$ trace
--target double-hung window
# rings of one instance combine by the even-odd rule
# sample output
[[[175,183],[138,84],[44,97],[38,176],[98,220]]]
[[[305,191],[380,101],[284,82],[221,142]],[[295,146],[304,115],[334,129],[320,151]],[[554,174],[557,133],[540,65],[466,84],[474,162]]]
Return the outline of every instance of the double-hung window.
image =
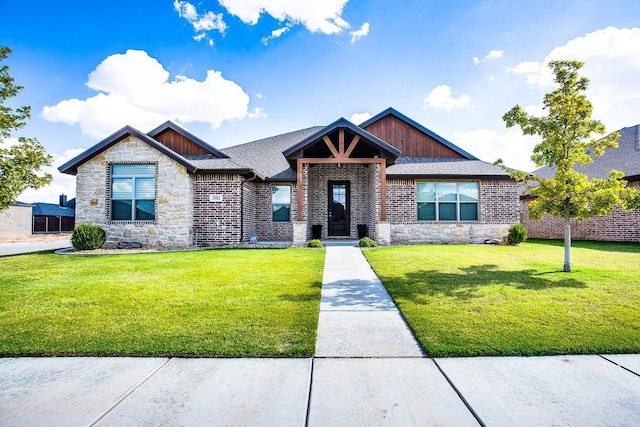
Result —
[[[156,166],[152,164],[122,164],[111,166],[111,220],[118,221],[155,221],[156,178]]]
[[[291,201],[290,196],[290,186],[280,186],[274,185],[271,187],[272,199],[272,222],[289,222],[290,220]]]
[[[419,182],[417,185],[417,208],[419,221],[478,221],[478,184],[474,182]]]

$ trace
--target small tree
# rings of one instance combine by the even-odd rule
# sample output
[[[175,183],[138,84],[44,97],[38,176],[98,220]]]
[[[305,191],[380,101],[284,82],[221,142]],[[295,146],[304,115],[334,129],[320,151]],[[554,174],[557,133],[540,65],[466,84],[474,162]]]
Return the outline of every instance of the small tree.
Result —
[[[25,106],[14,109],[4,105],[6,100],[17,95],[24,88],[14,84],[14,79],[10,76],[7,65],[1,65],[0,70],[0,211],[6,209],[27,188],[37,189],[49,183],[52,178],[50,174],[39,175],[41,168],[50,165],[52,158],[47,154],[44,146],[34,138],[19,137],[18,143],[8,148],[2,147],[5,138],[10,138],[12,131],[25,127],[25,120],[30,119],[30,106]],[[10,48],[0,46],[0,61],[4,60],[12,52]]]
[[[592,105],[584,93],[588,86],[589,79],[578,75],[578,71],[584,64],[578,61],[552,61],[549,66],[555,75],[555,81],[559,87],[544,97],[544,107],[548,115],[540,117],[529,115],[517,104],[502,117],[508,128],[518,124],[525,135],[539,135],[543,140],[534,147],[531,158],[537,167],[546,166],[555,170],[555,176],[549,180],[533,174],[509,170],[510,175],[518,181],[526,183],[530,195],[534,197],[529,206],[529,217],[538,220],[545,214],[562,218],[564,222],[564,272],[571,272],[571,219],[586,220],[592,217],[610,214],[618,204],[625,209],[640,207],[640,197],[637,191],[628,187],[622,172],[612,170],[609,174],[609,179],[589,178],[573,169],[575,165],[587,164],[603,154],[606,149],[619,147],[616,141],[620,136],[616,131],[604,138],[596,139],[592,135],[604,135],[606,131],[604,124],[591,118]]]

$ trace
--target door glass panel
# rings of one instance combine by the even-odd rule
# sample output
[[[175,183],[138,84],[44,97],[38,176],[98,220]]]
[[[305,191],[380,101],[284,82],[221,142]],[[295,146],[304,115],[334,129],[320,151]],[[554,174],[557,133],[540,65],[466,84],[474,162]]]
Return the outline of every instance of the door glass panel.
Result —
[[[342,184],[334,184],[332,189],[333,195],[332,199],[333,201],[332,206],[333,220],[346,220],[346,185]]]

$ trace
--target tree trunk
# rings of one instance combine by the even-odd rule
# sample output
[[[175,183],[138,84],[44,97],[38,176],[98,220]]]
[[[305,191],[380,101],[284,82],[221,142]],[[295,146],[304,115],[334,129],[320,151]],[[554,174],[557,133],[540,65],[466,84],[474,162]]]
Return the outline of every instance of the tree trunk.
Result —
[[[571,229],[570,220],[571,222],[570,213],[570,208],[568,204],[565,205],[564,228],[564,261],[563,272],[571,272]]]

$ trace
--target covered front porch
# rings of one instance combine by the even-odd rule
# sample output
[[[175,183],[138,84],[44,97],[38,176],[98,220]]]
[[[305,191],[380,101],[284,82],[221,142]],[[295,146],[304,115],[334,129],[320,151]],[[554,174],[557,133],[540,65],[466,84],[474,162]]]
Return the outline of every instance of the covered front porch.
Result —
[[[383,244],[389,244],[389,227],[386,221],[386,168],[401,154],[398,150],[342,118],[283,153],[297,174],[297,200],[291,201],[297,205],[297,214],[293,224],[293,245],[303,246],[310,238],[319,238],[325,240],[357,239],[364,234]]]

